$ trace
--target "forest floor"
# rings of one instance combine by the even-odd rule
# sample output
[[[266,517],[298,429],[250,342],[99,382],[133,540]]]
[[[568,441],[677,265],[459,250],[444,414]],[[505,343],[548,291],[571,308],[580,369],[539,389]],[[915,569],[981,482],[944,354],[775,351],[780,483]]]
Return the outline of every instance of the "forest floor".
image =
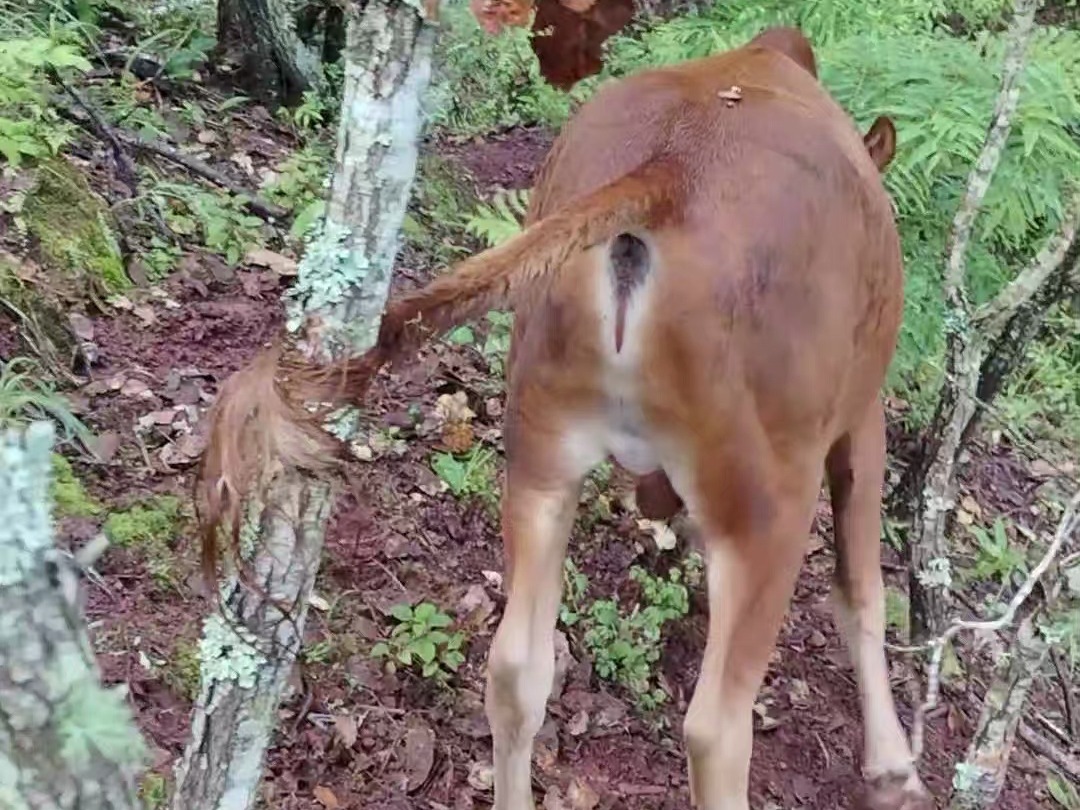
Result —
[[[282,708],[265,779],[265,806],[281,810],[308,808],[468,808],[490,806],[490,737],[482,706],[484,659],[504,601],[499,525],[489,497],[457,500],[431,471],[432,454],[442,449],[438,397],[463,391],[473,412],[476,440],[500,452],[503,385],[488,356],[474,346],[442,342],[428,346],[415,364],[380,377],[368,401],[367,456],[351,464],[349,490],[338,499],[293,695]],[[210,605],[198,573],[189,495],[201,417],[220,383],[278,334],[282,321],[280,297],[290,277],[249,263],[231,269],[214,256],[191,249],[170,278],[131,290],[120,307],[88,312],[80,336],[96,348],[85,384],[72,396],[81,414],[100,436],[105,462],[72,461],[75,470],[103,512],[59,521],[59,542],[72,547],[95,535],[107,513],[170,494],[181,502],[179,528],[148,542],[110,547],[87,584],[89,622],[106,682],[127,684],[138,721],[154,752],[154,769],[167,778],[184,748],[197,681],[197,640]],[[698,586],[686,617],[668,626],[659,670],[672,699],[650,716],[636,710],[626,692],[597,677],[573,629],[560,659],[564,681],[551,702],[535,755],[537,796],[545,808],[689,808],[680,729],[703,649],[707,605]],[[858,806],[861,730],[855,681],[827,602],[833,568],[827,503],[823,496],[796,593],[759,699],[751,774],[753,807],[839,810]],[[634,563],[663,576],[694,538],[663,552],[624,500],[626,483],[618,477],[587,492],[569,549],[593,597],[635,597],[628,570]],[[466,661],[444,687],[404,669],[388,674],[367,652],[390,629],[389,607],[422,599],[443,607],[466,633]],[[546,132],[520,129],[466,142],[429,141],[424,146],[483,198],[497,188],[527,188],[551,139]],[[942,706],[931,722],[923,773],[934,795],[944,796],[975,724],[987,673],[984,656],[965,650],[965,669],[947,684]],[[964,472],[964,488],[985,514],[1036,515],[1046,473],[1003,444],[977,450]],[[1001,809],[1049,807],[1044,768],[1020,745],[1013,759]],[[238,149],[257,150],[268,164],[288,153],[247,118],[238,117],[219,133],[209,158],[222,164]],[[905,724],[910,722],[912,671],[903,656],[893,654],[893,682]],[[434,272],[417,250],[403,250],[399,286],[419,283]],[[900,589],[906,575],[900,556],[885,543],[887,577]],[[1036,707],[1057,716],[1056,684],[1040,682]],[[13,324],[0,320],[0,353],[11,349]],[[161,781],[145,786],[149,805],[161,798]]]

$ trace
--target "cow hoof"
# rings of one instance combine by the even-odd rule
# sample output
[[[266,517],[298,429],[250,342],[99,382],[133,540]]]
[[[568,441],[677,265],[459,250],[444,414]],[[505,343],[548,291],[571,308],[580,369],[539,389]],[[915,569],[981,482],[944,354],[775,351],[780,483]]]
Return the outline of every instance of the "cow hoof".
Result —
[[[915,771],[885,774],[868,779],[865,786],[864,798],[860,805],[863,810],[934,810],[934,803]]]

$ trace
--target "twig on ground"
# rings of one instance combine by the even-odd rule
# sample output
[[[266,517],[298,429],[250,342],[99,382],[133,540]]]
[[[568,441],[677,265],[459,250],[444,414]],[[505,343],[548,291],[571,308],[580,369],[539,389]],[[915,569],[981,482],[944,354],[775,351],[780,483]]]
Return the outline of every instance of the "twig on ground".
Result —
[[[134,164],[117,135],[92,106],[71,85],[64,81],[55,68],[47,67],[47,72],[51,80],[60,86],[78,108],[84,111],[96,133],[112,147],[113,156],[120,178],[129,190],[129,196],[134,197],[138,195],[138,176]]]
[[[288,219],[290,212],[286,209],[257,196],[229,178],[221,172],[202,161],[171,146],[157,141],[145,141],[129,133],[121,131],[117,133],[119,138],[132,148],[154,154],[171,161],[241,197],[246,198],[246,204],[253,213],[263,218],[283,221]]]
[[[1024,604],[1045,572],[1050,568],[1068,537],[1080,526],[1080,491],[1076,491],[1067,506],[1049,548],[1014,595],[1003,615],[994,620],[980,621],[956,620],[938,637],[923,645],[891,648],[897,651],[910,653],[931,651],[931,658],[927,673],[927,688],[925,700],[914,712],[911,737],[912,752],[916,760],[920,759],[924,745],[927,714],[937,707],[940,690],[940,675],[944,651],[949,642],[962,631],[996,632],[1012,624],[1020,607]]]
[[[242,198],[251,212],[265,219],[287,221],[290,216],[289,210],[261,198],[207,163],[172,146],[155,140],[144,140],[133,134],[121,129],[102,130],[95,122],[95,114],[89,111],[89,107],[79,104],[82,115],[61,105],[60,112],[64,117],[104,138],[134,150],[153,154],[170,161]]]
[[[1040,734],[1025,722],[1021,721],[1018,731],[1018,735],[1033,751],[1047,759],[1056,766],[1075,783],[1080,784],[1080,760],[1073,755],[1062,750],[1052,742]]]
[[[1051,648],[1050,653],[1051,658],[1063,696],[1066,724],[1073,738],[1080,741],[1080,729],[1073,699],[1070,680],[1066,675],[1066,669],[1060,651],[1055,648]]]

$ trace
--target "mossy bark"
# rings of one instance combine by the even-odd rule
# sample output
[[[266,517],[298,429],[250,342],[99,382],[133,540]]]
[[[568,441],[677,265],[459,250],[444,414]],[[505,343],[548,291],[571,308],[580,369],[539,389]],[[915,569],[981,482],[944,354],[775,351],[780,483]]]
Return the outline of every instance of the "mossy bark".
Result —
[[[141,807],[135,789],[135,772],[143,764],[145,749],[121,690],[102,688],[78,599],[78,579],[70,560],[53,545],[49,488],[53,434],[51,423],[38,422],[25,429],[0,433],[0,806],[6,810],[130,810]]]
[[[361,9],[353,5],[349,25],[345,85],[334,178],[325,222],[301,263],[297,288],[289,307],[294,326],[304,325],[310,354],[324,356],[362,351],[373,344],[387,295],[400,231],[415,171],[421,122],[420,102],[429,80],[434,33],[412,6],[398,0],[374,0]],[[251,806],[257,794],[265,758],[276,724],[276,709],[286,692],[288,676],[299,650],[307,608],[323,549],[325,524],[333,502],[331,486],[297,473],[271,481],[259,518],[245,526],[241,551],[254,571],[261,595],[233,579],[223,587],[222,615],[209,619],[201,646],[202,691],[193,716],[192,738],[177,771],[173,810],[242,810]]]

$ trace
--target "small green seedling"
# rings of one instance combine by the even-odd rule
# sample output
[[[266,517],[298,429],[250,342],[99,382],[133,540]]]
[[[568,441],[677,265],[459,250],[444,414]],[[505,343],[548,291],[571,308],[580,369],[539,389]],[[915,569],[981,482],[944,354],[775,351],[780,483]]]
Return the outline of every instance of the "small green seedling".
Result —
[[[454,496],[460,499],[478,497],[490,506],[497,504],[495,450],[476,445],[466,453],[457,455],[441,452],[434,454],[431,464],[432,469],[447,485]]]
[[[461,649],[465,639],[463,632],[447,632],[452,622],[451,617],[429,602],[422,602],[416,605],[401,604],[391,608],[390,614],[397,623],[387,640],[374,645],[371,651],[372,657],[388,659],[392,666],[399,663],[407,667],[418,667],[423,678],[431,678],[441,683],[446,681],[450,673],[456,672],[465,659]]]
[[[1013,546],[1008,537],[1004,521],[998,516],[989,531],[977,525],[967,526],[978,546],[975,564],[971,572],[974,578],[995,580],[1004,585],[1008,585],[1014,573],[1026,571],[1026,561],[1023,549]]]

